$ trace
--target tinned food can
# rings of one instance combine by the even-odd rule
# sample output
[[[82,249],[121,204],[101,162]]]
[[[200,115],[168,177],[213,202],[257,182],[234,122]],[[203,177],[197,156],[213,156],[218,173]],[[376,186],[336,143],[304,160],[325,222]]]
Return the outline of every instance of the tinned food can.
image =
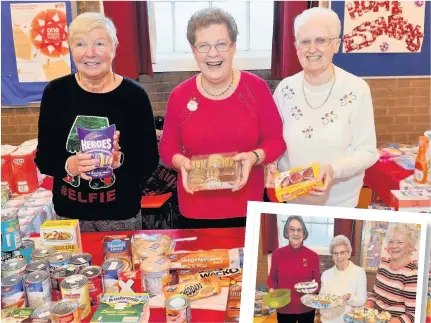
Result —
[[[47,261],[49,257],[56,252],[56,249],[53,247],[41,247],[39,248],[34,250],[31,255],[32,260],[41,260],[46,259]]]
[[[80,267],[82,269],[86,267],[88,267],[92,265],[92,255],[87,253],[82,253],[84,254],[79,254],[73,255],[71,259],[71,263],[75,265]]]
[[[25,288],[27,299],[28,305],[32,308],[36,308],[44,304],[52,301],[51,294],[51,289],[50,285],[49,276],[46,271],[36,271],[28,274],[25,278]]]
[[[18,217],[16,212],[8,212],[1,215],[1,251],[13,251],[21,247],[22,244],[20,227]]]
[[[48,302],[36,308],[32,314],[32,318],[34,318],[42,320],[50,320],[51,318],[51,314],[52,302]]]
[[[78,302],[80,311],[80,316],[81,320],[85,319],[89,315],[91,310],[90,303],[88,284],[88,280],[85,276],[81,274],[77,274],[69,277],[64,278],[60,285],[61,292],[63,299],[65,299]]]
[[[71,260],[72,254],[71,252],[56,252],[49,256],[48,258],[50,269],[52,273],[56,268],[63,267],[69,264]]]
[[[91,266],[85,268],[81,270],[81,274],[87,277],[88,281],[89,294],[90,298],[91,306],[98,305],[100,304],[101,298],[104,292],[103,282],[102,277],[102,271],[101,267],[95,266]]]
[[[59,300],[62,298],[61,293],[60,286],[62,281],[67,277],[78,274],[79,272],[79,267],[78,267],[74,265],[70,264],[66,266],[54,269],[52,273],[51,274],[51,283],[53,295],[54,300]]]
[[[166,323],[190,323],[192,318],[191,314],[190,299],[186,296],[181,294],[177,294],[169,298],[165,301],[166,315]]]
[[[119,293],[119,274],[122,270],[124,265],[121,259],[112,258],[105,261],[102,266],[102,272],[104,288],[104,292]]]
[[[49,274],[50,274],[49,268],[49,264],[47,260],[37,260],[29,262],[26,267],[26,272],[28,273],[38,271],[46,271],[48,275]]]
[[[11,197],[11,190],[8,182],[1,182],[1,205],[5,204]]]
[[[62,300],[57,302],[53,303],[51,310],[51,319],[53,323],[80,323],[79,306],[78,302],[73,301],[69,300]]]
[[[9,260],[8,260],[1,265],[1,276],[4,277],[16,274],[22,274],[25,272],[27,264],[26,260],[22,258],[14,258]]]
[[[32,259],[31,255],[35,249],[35,242],[32,240],[28,239],[24,239],[23,238],[21,247],[18,249],[13,251],[14,258],[22,258],[26,259],[27,263],[31,261]]]
[[[24,308],[26,304],[25,303],[25,299],[24,286],[22,278],[20,275],[16,274],[1,278],[1,309],[8,308]]]

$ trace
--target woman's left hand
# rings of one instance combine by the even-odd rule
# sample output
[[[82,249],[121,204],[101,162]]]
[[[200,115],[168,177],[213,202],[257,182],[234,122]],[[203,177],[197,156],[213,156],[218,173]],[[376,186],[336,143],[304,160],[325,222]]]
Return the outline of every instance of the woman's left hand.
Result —
[[[121,131],[116,131],[113,138],[113,146],[114,148],[112,149],[113,157],[113,168],[115,168],[119,167],[120,159],[121,152],[119,151],[121,148],[119,144],[120,132]]]
[[[251,152],[243,152],[245,153],[240,153],[234,156],[233,160],[237,162],[240,162],[241,166],[241,170],[239,179],[235,182],[235,187],[231,190],[233,191],[237,191],[241,189],[246,185],[251,171],[256,162],[256,156]]]
[[[345,294],[342,296],[343,301],[346,302],[350,300],[351,296],[351,294],[349,293]]]
[[[327,194],[328,194],[330,186],[333,180],[334,176],[334,171],[331,165],[327,164],[320,167],[320,171],[319,176],[316,181],[323,181],[323,186],[314,186],[310,192],[311,195],[323,196]]]

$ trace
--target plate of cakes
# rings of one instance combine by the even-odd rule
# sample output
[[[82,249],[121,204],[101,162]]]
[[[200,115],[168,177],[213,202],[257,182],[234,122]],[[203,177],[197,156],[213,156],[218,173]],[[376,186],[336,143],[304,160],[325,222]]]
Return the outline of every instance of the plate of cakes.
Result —
[[[313,280],[309,282],[301,282],[294,285],[295,290],[299,292],[299,293],[310,294],[315,292],[318,288],[318,283],[314,280]]]
[[[353,309],[344,315],[344,321],[347,323],[385,323],[389,322],[391,318],[391,314],[389,312],[385,311],[380,312],[375,309],[371,309],[363,307]]]
[[[322,309],[333,308],[338,307],[344,304],[342,297],[340,296],[328,294],[321,294],[317,295],[313,294],[306,294],[301,297],[301,302],[305,305],[312,308],[318,309]]]

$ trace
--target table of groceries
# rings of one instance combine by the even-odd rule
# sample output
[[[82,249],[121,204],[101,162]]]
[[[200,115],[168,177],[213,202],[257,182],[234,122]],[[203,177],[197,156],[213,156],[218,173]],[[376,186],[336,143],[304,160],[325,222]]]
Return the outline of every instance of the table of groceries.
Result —
[[[80,322],[101,322],[238,322],[241,292],[245,228],[200,229],[188,230],[151,230],[127,232],[110,232],[80,233],[78,220],[47,221],[41,226],[40,234],[32,234],[29,239],[20,241],[14,236],[8,240],[16,242],[15,248],[24,242],[26,250],[21,252],[21,257],[10,259],[2,263],[2,310],[2,322],[15,322],[15,316],[50,319],[54,322]]]

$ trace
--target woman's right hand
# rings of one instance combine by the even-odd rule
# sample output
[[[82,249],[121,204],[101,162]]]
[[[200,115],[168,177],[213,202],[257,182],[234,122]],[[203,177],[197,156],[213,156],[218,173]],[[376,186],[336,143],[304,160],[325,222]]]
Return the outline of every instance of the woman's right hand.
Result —
[[[67,169],[69,173],[75,176],[78,176],[86,180],[91,180],[92,178],[86,174],[88,172],[95,169],[98,162],[96,159],[93,159],[91,154],[86,154],[78,152],[77,154],[68,158],[68,169]]]
[[[272,188],[272,190],[275,186],[274,180],[275,176],[275,175],[278,171],[277,166],[275,163],[270,163],[265,166],[265,187],[268,188]]]
[[[275,289],[271,288],[269,290],[270,295],[271,293],[272,295],[275,291]]]

